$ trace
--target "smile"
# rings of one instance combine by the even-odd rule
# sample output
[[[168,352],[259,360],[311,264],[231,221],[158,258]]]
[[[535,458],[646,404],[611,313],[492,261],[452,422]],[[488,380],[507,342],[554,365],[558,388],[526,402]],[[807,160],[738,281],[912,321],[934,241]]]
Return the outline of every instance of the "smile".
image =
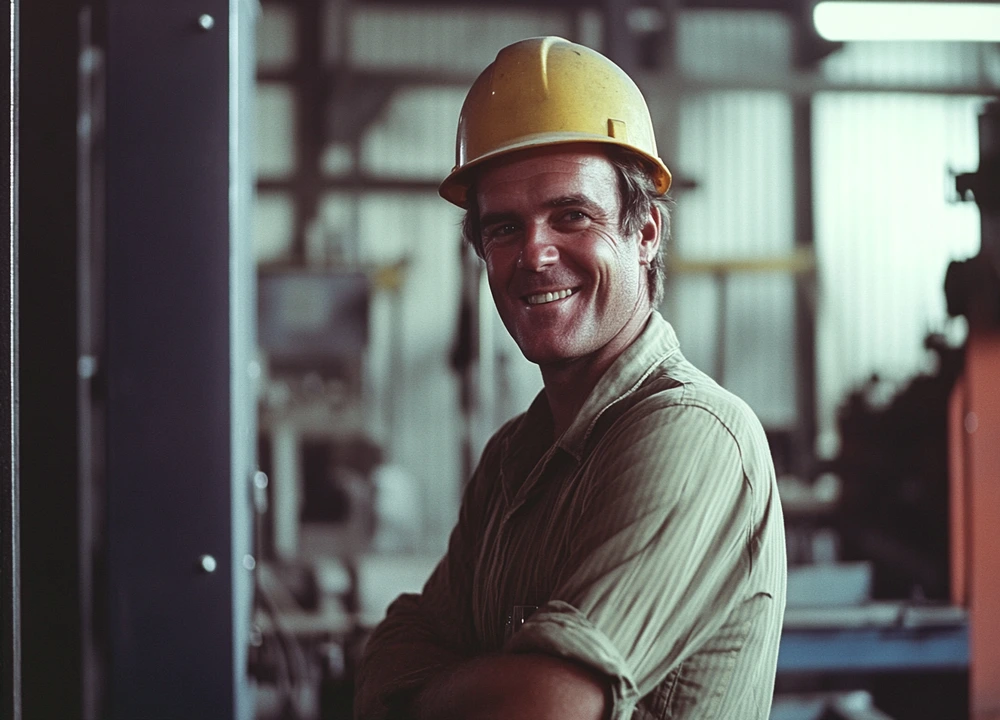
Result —
[[[566,298],[573,294],[576,291],[572,289],[566,289],[553,292],[549,292],[526,296],[525,300],[530,305],[536,305],[549,303]]]

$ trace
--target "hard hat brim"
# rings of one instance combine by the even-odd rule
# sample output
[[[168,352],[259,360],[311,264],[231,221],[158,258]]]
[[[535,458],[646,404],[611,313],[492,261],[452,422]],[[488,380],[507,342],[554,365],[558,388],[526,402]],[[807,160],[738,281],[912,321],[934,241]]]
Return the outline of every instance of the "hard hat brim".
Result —
[[[643,152],[635,147],[621,142],[611,137],[596,136],[588,133],[545,133],[538,137],[523,138],[518,142],[497,149],[468,162],[461,167],[455,167],[439,186],[439,193],[442,198],[463,209],[468,209],[467,191],[474,184],[475,176],[484,165],[503,157],[531,149],[538,149],[551,146],[585,143],[619,147],[646,160],[658,194],[663,195],[669,190],[672,178],[669,170],[660,158]]]

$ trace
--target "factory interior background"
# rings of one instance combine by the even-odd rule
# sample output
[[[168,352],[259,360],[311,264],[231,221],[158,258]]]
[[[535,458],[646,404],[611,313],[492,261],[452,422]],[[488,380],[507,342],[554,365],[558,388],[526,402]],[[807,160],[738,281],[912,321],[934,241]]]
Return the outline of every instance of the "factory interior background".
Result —
[[[15,718],[195,717],[311,720],[351,718],[353,672],[366,635],[400,592],[418,591],[445,548],[465,484],[489,435],[528,405],[542,387],[538,369],[523,359],[493,308],[481,261],[460,241],[461,212],[437,196],[437,185],[452,167],[458,114],[471,82],[504,45],[528,37],[556,34],[602,51],[633,75],[649,103],[661,156],[675,174],[664,313],[690,361],[747,401],[765,426],[779,479],[788,539],[789,591],[772,720],[987,720],[1000,715],[1000,531],[1000,200],[1000,41],[826,40],[816,32],[809,0],[554,0],[548,3],[391,0],[211,0],[20,3],[10,3],[10,291],[3,314],[7,355],[3,474],[1,716]]]

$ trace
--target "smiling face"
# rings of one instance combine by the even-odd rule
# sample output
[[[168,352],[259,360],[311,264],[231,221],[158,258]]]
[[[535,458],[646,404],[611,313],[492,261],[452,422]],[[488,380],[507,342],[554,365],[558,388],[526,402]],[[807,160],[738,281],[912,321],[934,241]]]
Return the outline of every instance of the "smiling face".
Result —
[[[659,246],[659,217],[655,210],[640,231],[626,238],[621,232],[618,182],[614,167],[600,149],[583,146],[563,146],[523,155],[481,172],[476,185],[483,253],[492,294],[502,320],[526,358],[545,367],[585,358],[608,366],[636,337],[647,320],[650,307],[646,268]]]

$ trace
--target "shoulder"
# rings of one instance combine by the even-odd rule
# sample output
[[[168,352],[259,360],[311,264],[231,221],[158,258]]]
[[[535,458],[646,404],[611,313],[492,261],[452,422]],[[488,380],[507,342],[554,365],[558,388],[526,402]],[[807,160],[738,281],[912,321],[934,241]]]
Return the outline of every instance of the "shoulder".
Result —
[[[706,470],[729,466],[752,484],[758,479],[767,481],[773,478],[773,467],[767,440],[759,419],[743,400],[720,386],[681,357],[657,369],[634,391],[611,408],[595,429],[594,441],[602,446],[602,451],[616,453],[639,442],[647,453],[656,448],[670,455],[674,464],[694,463]]]

